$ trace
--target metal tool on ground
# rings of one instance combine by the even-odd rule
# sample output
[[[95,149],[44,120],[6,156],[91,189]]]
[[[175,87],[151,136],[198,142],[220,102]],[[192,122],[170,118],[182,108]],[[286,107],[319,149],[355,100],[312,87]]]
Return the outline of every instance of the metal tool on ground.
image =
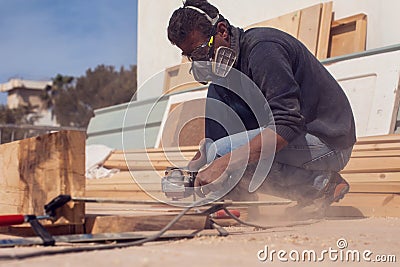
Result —
[[[47,231],[39,221],[40,220],[54,220],[56,215],[56,210],[64,205],[72,199],[69,195],[59,195],[47,204],[44,207],[45,215],[36,216],[32,214],[30,215],[16,214],[4,215],[0,215],[0,226],[9,226],[22,224],[26,222],[30,224],[33,230],[42,240],[42,244],[45,246],[51,246],[55,244],[55,241],[51,234]]]

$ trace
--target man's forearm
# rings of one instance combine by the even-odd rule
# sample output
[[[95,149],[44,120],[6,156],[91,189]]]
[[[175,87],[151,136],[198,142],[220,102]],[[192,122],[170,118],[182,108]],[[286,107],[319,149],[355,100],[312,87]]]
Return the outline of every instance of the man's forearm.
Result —
[[[270,158],[273,154],[277,152],[283,148],[288,144],[287,141],[270,129],[266,128],[260,134],[255,137],[248,143],[242,146],[228,154],[223,157],[226,165],[228,166],[228,169],[234,170],[252,163],[256,163],[265,158]],[[248,157],[245,156],[248,155]]]

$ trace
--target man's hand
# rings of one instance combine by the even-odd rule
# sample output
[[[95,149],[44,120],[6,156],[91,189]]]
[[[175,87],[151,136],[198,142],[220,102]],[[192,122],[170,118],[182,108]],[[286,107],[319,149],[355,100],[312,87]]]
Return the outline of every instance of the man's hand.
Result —
[[[270,129],[266,128],[248,143],[227,154],[222,157],[215,160],[205,170],[198,173],[194,185],[200,188],[203,194],[207,194],[211,191],[215,191],[221,188],[224,181],[228,178],[230,173],[240,169],[245,169],[248,164],[256,163],[265,158],[273,157],[275,153],[279,151],[288,144],[287,141]],[[218,179],[221,180],[216,183],[212,183]],[[262,149],[265,153],[264,154],[260,153]],[[210,184],[210,186],[206,187],[203,186]]]
[[[215,160],[204,170],[198,173],[195,180],[194,185],[196,187],[201,187],[200,192],[207,195],[210,191],[216,191],[222,187],[223,182],[227,179],[229,175],[227,172],[228,164],[229,164],[230,154],[227,154],[222,157]],[[218,182],[214,183],[212,182],[219,180]],[[206,187],[206,185],[210,185]],[[200,196],[203,194],[199,194]]]

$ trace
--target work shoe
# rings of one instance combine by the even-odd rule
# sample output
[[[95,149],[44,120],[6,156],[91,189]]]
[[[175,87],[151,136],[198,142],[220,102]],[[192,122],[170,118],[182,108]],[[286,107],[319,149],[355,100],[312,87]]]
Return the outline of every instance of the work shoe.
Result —
[[[332,175],[330,179],[324,188],[321,190],[322,192],[321,196],[316,198],[313,202],[322,202],[322,204],[326,207],[330,206],[333,202],[338,202],[345,197],[344,196],[349,192],[350,187],[348,183],[342,177],[339,173],[332,173]]]
[[[327,209],[331,204],[335,202],[339,202],[349,191],[350,187],[348,183],[343,179],[339,173],[332,173],[332,174],[327,183],[321,190],[314,200],[302,201],[298,201],[298,204],[292,207],[288,207],[285,212],[289,217],[300,218],[309,218],[324,217]]]

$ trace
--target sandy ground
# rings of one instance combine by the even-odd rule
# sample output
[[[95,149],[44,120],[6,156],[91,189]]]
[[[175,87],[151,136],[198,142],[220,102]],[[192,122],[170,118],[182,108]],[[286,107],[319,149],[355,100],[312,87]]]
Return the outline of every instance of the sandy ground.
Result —
[[[250,227],[233,227],[229,228],[231,235],[224,237],[211,236],[175,241],[155,242],[139,247],[59,255],[47,256],[21,260],[0,261],[0,266],[94,266],[98,267],[105,266],[237,266],[307,266],[319,264],[325,266],[399,266],[400,258],[400,218],[366,218],[368,219],[342,220],[324,220],[313,224],[300,226],[275,228],[270,230],[258,231]],[[26,248],[0,249],[0,255],[17,254],[46,249],[47,248]],[[310,264],[308,260],[308,254],[304,254],[307,261],[301,261],[302,255],[305,250],[314,250],[317,256],[317,262],[324,255],[324,261]],[[282,260],[287,258],[288,262],[281,262],[276,253],[264,261],[259,260],[265,256],[265,249],[267,245],[269,257],[272,250],[284,250],[287,254],[281,254]],[[381,263],[373,262],[378,255],[393,255],[397,258],[395,263]],[[339,249],[337,243],[339,239],[343,239],[347,242],[347,248]],[[360,252],[360,263],[352,262],[353,256]],[[364,251],[366,260],[371,258],[371,262],[366,262],[363,258]],[[346,261],[346,254],[349,255],[349,262]],[[300,260],[295,262],[298,253]],[[329,251],[323,254],[324,249]],[[343,261],[340,259],[343,254]],[[351,253],[356,250],[355,254]]]

